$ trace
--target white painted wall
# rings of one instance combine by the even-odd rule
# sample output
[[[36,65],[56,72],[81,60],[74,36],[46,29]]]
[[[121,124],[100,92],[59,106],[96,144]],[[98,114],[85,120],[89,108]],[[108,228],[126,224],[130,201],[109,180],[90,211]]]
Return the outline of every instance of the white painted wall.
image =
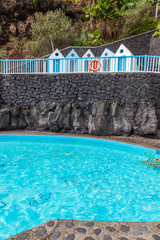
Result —
[[[123,69],[124,64],[126,67],[126,71],[130,71],[131,69],[131,63],[134,64],[135,60],[135,58],[132,58],[132,61],[131,58],[123,58],[121,59],[117,59],[115,60],[116,68],[115,70],[118,71],[120,69],[121,69],[119,66],[118,68],[118,64],[123,64],[122,65],[122,69]],[[133,56],[133,55],[129,49],[127,48],[122,44],[121,44],[114,56],[117,57],[132,56]],[[121,63],[120,62],[121,60]]]
[[[55,64],[55,68],[56,70],[56,65],[59,64],[60,64],[60,67],[58,67],[59,71],[57,72],[65,72],[65,60],[63,60],[62,59],[64,59],[64,57],[62,53],[57,49],[50,55],[49,59],[55,59],[49,61],[49,72],[52,73],[53,73],[53,64]],[[58,59],[56,60],[60,59],[61,59],[61,60],[57,61],[58,62],[54,61],[55,60]],[[63,68],[62,66],[63,64]]]
[[[102,72],[106,72],[113,71],[114,61],[113,59],[107,58],[105,57],[114,57],[114,53],[107,48],[106,47],[101,55],[101,57],[103,57],[106,59],[101,59],[100,62],[101,62],[101,66],[100,71]]]
[[[66,57],[67,58],[71,58],[68,60],[66,60],[66,72],[77,72],[81,71],[80,68],[81,70],[80,66],[81,60],[80,61],[79,56],[73,48]],[[73,57],[73,61],[72,59]],[[75,59],[76,58],[78,59]]]
[[[89,64],[92,59],[90,59],[90,58],[95,57],[90,49],[88,49],[86,53],[81,57],[84,58],[88,58],[87,60],[83,59],[82,62],[82,71],[85,72],[92,72],[89,68]]]

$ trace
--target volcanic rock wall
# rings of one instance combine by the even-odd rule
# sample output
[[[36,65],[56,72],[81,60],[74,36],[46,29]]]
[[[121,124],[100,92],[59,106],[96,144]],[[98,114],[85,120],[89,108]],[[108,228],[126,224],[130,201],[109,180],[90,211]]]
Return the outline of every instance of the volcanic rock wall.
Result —
[[[151,38],[150,43],[149,55],[156,56],[160,56],[160,35],[156,36],[158,37]]]
[[[57,132],[86,133],[100,135],[128,135],[133,134],[144,135],[157,134],[158,121],[160,126],[160,77],[158,74],[126,73],[111,73],[107,74],[97,73],[90,73],[88,74],[68,74],[46,75],[0,75],[0,98],[1,102],[0,117],[0,129],[18,129],[45,130]]]

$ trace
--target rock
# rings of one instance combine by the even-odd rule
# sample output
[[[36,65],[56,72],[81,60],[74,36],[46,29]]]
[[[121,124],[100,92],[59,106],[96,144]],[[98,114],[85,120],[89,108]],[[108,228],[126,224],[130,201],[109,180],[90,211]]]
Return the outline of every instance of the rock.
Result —
[[[58,103],[54,112],[49,112],[48,122],[50,130],[53,131],[57,132],[61,130],[65,129],[66,131],[71,130],[71,104],[69,103],[65,104],[63,103]]]
[[[17,237],[17,240],[24,240],[29,238],[31,236],[27,233],[22,233],[21,235],[20,233]]]
[[[59,125],[62,126],[63,123],[62,122],[63,109],[63,105],[59,105],[61,104],[57,105],[55,111],[53,112],[49,112],[48,121],[49,128],[51,131],[58,132],[60,130]]]
[[[88,128],[89,134],[98,135],[106,135],[107,131],[107,116],[109,115],[110,103],[106,101],[102,101],[95,103],[92,107],[91,114],[89,116]]]
[[[94,222],[87,222],[85,225],[88,227],[93,227],[94,226]]]
[[[48,119],[49,118],[40,118],[37,124],[38,124],[37,130],[41,131],[45,130],[49,130]]]
[[[35,121],[37,122],[36,129],[39,130],[49,130],[49,123],[48,125],[49,119],[48,120],[49,116],[49,111],[54,111],[55,107],[56,109],[56,104],[54,103],[49,103],[42,101],[40,102],[34,106],[33,107],[34,110],[33,111],[32,117],[34,118],[35,116]]]
[[[7,109],[0,109],[0,120],[1,118],[0,125],[0,130],[6,129],[10,130],[17,129],[26,129],[28,126],[26,121],[25,120],[25,116],[21,109],[11,107],[13,108]]]
[[[86,229],[84,228],[78,227],[80,228],[76,228],[76,230],[80,233],[84,233],[82,234],[86,233]]]
[[[27,122],[26,122],[24,113],[20,113],[19,117],[18,126],[19,129],[26,129],[28,126]]]
[[[45,130],[49,130],[48,120],[49,110],[50,109],[45,108],[45,110],[41,113],[40,114],[37,121],[38,121],[37,124],[37,129],[39,130],[43,130],[41,131]]]
[[[23,21],[18,21],[17,25],[18,31],[20,35],[24,35],[26,31],[26,29],[25,25]]]
[[[62,125],[59,124],[59,126],[62,130],[64,128],[66,131],[71,130],[72,126],[71,125],[71,111],[72,107],[70,103],[66,104],[65,103],[63,110],[63,115],[61,119],[62,121]]]
[[[18,127],[19,115],[20,113],[18,107],[17,109],[13,108],[12,107],[11,112],[10,116],[11,114],[9,129],[13,130],[11,129],[17,129]]]
[[[155,110],[155,105],[152,103],[146,103],[142,102],[138,108],[134,121],[134,125],[133,130],[134,128],[134,134],[141,135],[141,136],[150,135],[155,135],[157,134],[158,126],[158,122]]]
[[[117,103],[111,103],[107,101],[102,101],[99,103],[98,101],[97,106],[93,107],[92,111],[92,115],[89,116],[89,122],[88,124],[89,134],[100,135],[104,135],[102,136],[109,135],[116,135],[131,134],[132,129],[131,125],[127,119],[125,119],[124,114],[125,107],[121,106]]]
[[[34,105],[32,108],[25,112],[25,121],[26,121],[29,128],[30,129],[37,130],[38,126],[38,121],[40,116],[39,105]]]
[[[106,228],[107,231],[112,232],[116,231],[116,229],[114,227],[108,226]]]
[[[75,133],[83,133],[85,132],[84,119],[82,108],[81,109],[80,105],[76,104],[72,104],[72,112],[71,116],[73,129],[74,129]]]
[[[92,135],[98,135],[102,136],[111,135],[130,135],[134,129],[134,134],[142,135],[155,134],[157,133],[157,127],[158,123],[155,111],[155,106],[150,103],[141,103],[138,108],[137,112],[134,114],[132,118],[126,116],[126,110],[128,106],[105,100],[101,101],[81,103],[65,103],[61,102],[53,103],[43,101],[36,103],[30,108],[26,110],[21,109],[17,107],[11,108],[2,105],[0,111],[0,130],[5,129],[18,129],[39,130],[43,131],[47,130],[55,132],[82,133],[88,133]]]
[[[56,103],[53,102],[53,103],[42,101],[36,104],[36,108],[38,112],[43,113],[43,115],[47,112],[48,113],[50,111],[54,111],[56,107]]]
[[[124,134],[130,135],[132,131],[132,127],[130,122],[129,124],[129,120],[128,122],[123,116],[122,119],[122,129]]]
[[[48,232],[44,229],[45,228],[41,229],[35,232],[37,233],[35,235],[38,237],[44,237],[44,235]]]
[[[18,123],[17,119],[16,119],[12,117],[11,117],[9,129],[13,130],[18,128]]]
[[[67,227],[65,228],[71,228],[75,225],[74,224],[73,222],[66,222],[65,226]]]
[[[0,109],[0,130],[8,129],[9,128],[10,120],[10,110],[8,109]]]
[[[11,23],[9,27],[10,32],[14,35],[16,35],[16,25],[12,23]]]

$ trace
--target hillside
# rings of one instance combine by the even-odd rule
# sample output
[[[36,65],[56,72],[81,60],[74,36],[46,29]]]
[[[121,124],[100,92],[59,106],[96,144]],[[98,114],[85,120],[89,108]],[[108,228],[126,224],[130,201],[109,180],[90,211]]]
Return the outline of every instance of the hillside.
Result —
[[[73,36],[74,40],[69,42],[62,46],[63,47],[69,45],[95,46],[123,38],[154,29],[156,28],[157,22],[154,18],[155,12],[155,6],[158,1],[142,0],[125,0],[121,1],[111,0],[103,0],[99,1],[93,0],[88,1],[82,0],[24,0],[0,0],[0,58],[21,58],[36,57],[48,54],[51,50],[51,45],[36,56],[32,50],[35,40],[39,38],[38,35],[33,38],[33,26],[31,32],[31,25],[35,18],[35,13],[41,13],[46,14],[48,10],[53,12],[57,9],[63,10],[65,14],[71,20],[72,30],[77,34]],[[46,40],[42,43],[36,43],[43,47],[48,44]],[[65,23],[63,27],[65,30]],[[62,45],[59,44],[58,47]]]
[[[9,38],[12,33],[15,36],[26,36],[30,33],[28,33],[31,16],[32,18],[35,12],[42,12],[44,13],[49,10],[62,9],[66,14],[68,16],[74,21],[78,21],[80,19],[81,15],[83,12],[83,6],[80,4],[76,4],[74,0],[40,0],[36,2],[37,1],[31,0],[9,0],[3,1],[5,0],[0,0],[0,23],[2,31],[1,30],[0,40],[0,44],[3,44],[9,41]]]

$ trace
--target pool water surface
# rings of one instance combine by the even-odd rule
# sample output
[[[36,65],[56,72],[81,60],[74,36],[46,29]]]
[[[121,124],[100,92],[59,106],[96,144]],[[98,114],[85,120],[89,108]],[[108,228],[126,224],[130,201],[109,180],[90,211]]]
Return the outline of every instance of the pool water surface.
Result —
[[[159,221],[160,211],[160,168],[152,167],[144,164],[143,161],[156,154],[155,150],[119,143],[102,140],[68,137],[34,136],[0,135],[0,174],[1,178],[0,185],[0,239],[4,239],[52,219],[69,219],[86,220],[139,222],[146,221]]]

